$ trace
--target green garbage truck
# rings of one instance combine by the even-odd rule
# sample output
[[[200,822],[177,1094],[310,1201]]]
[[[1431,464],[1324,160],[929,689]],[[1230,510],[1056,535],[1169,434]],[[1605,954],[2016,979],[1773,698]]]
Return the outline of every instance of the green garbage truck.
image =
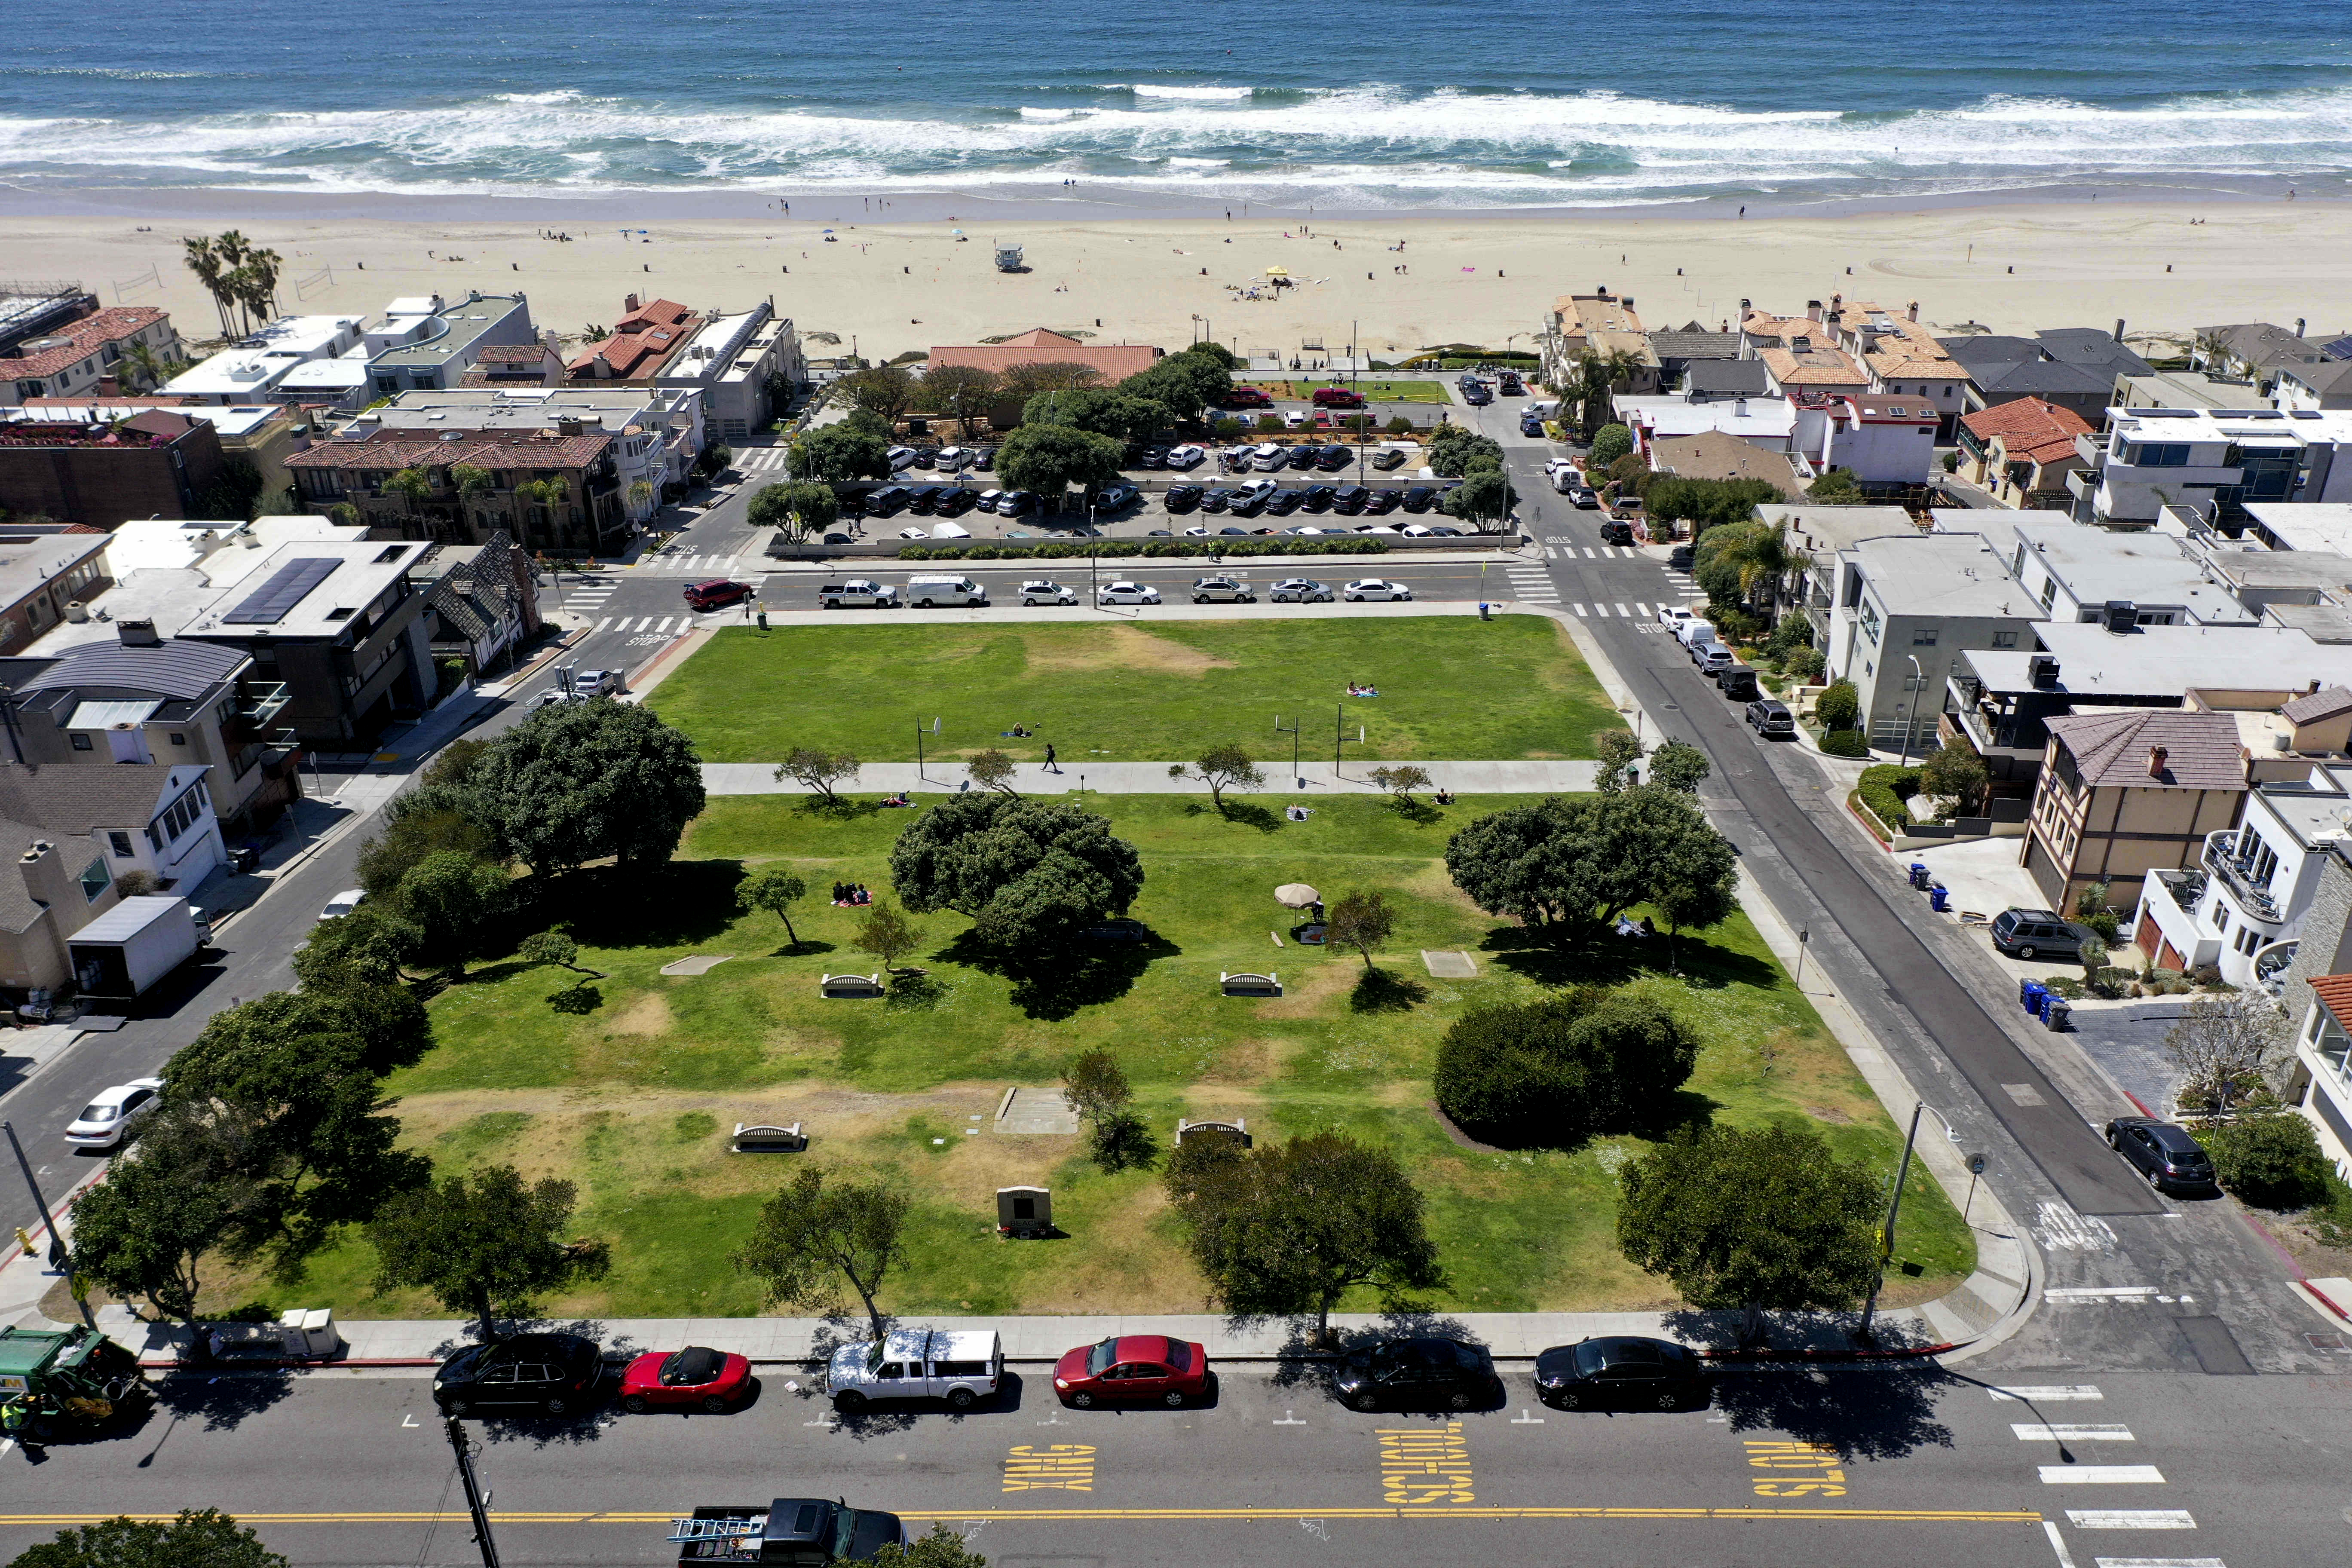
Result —
[[[91,1328],[78,1326],[58,1331],[0,1330],[0,1430],[11,1436],[37,1441],[100,1428],[120,1415],[133,1415],[152,1394],[132,1352]]]

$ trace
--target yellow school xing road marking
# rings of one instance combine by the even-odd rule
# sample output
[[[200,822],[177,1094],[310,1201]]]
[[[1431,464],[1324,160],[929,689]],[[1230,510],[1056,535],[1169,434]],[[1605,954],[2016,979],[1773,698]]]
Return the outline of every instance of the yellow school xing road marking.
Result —
[[[1827,1445],[1805,1441],[1748,1440],[1745,1443],[1750,1467],[1785,1473],[1775,1479],[1757,1479],[1752,1489],[1759,1497],[1842,1497],[1846,1495],[1845,1479],[1835,1449]]]
[[[914,1521],[1188,1521],[1468,1520],[1490,1521],[1576,1520],[1650,1520],[1751,1522],[1811,1522],[2041,1523],[2043,1516],[2032,1510],[1958,1510],[1723,1507],[1441,1506],[1437,1507],[1032,1509],[901,1510],[900,1518]],[[465,1512],[268,1513],[236,1511],[234,1516],[243,1524],[320,1525],[470,1522]],[[495,1524],[545,1524],[668,1525],[677,1515],[672,1512],[492,1512]],[[92,1513],[0,1514],[0,1527],[62,1527],[94,1524],[124,1515]],[[175,1513],[131,1513],[131,1519],[170,1523]]]
[[[1377,1429],[1384,1502],[1409,1505],[1465,1505],[1475,1502],[1473,1478],[1461,1424],[1455,1420],[1440,1428]]]

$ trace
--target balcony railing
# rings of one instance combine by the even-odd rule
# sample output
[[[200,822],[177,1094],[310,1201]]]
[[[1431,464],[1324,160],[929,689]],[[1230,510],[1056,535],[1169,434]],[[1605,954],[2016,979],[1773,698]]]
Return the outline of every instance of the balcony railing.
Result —
[[[2250,865],[2238,859],[2233,853],[2237,832],[2227,828],[2207,836],[2201,861],[2208,870],[2220,878],[2236,901],[2252,916],[2264,921],[2277,921],[2281,914],[2266,883],[2254,881]]]

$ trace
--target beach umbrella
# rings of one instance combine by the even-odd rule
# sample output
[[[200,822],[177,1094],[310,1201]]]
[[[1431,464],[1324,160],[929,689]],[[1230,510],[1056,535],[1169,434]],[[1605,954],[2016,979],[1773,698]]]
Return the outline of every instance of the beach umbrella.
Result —
[[[1280,886],[1274,892],[1278,903],[1296,909],[1310,908],[1320,900],[1317,889],[1308,885],[1294,883]]]

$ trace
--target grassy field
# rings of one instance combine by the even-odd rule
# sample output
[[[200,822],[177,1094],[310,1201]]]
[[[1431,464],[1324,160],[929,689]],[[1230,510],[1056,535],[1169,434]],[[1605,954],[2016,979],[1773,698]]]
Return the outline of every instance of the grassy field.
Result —
[[[1353,386],[1369,403],[1402,403],[1445,404],[1451,401],[1440,381],[1363,377],[1349,381],[1335,378]],[[1335,384],[1331,380],[1311,381],[1251,379],[1234,384],[1258,386],[1276,398],[1286,400],[1310,400],[1316,389]]]
[[[1624,981],[1664,996],[1708,1042],[1679,1114],[1817,1126],[1842,1153],[1892,1169],[1898,1134],[1743,916],[1681,942],[1678,974],[1661,942],[1627,942],[1580,955],[1546,950],[1466,904],[1437,858],[1453,830],[1511,800],[1489,797],[1407,818],[1377,800],[1333,801],[1306,822],[1225,819],[1189,798],[1096,798],[1142,854],[1150,881],[1134,911],[1160,939],[1125,962],[1024,984],[959,942],[960,917],[926,916],[919,963],[938,984],[927,1004],[819,1001],[818,975],[874,965],[848,950],[854,913],[816,902],[797,921],[803,945],[791,952],[773,916],[735,917],[729,890],[746,865],[789,862],[821,889],[838,879],[887,888],[887,848],[913,814],[866,809],[844,819],[787,796],[717,800],[660,883],[623,889],[589,871],[567,895],[599,1005],[581,1016],[548,1005],[570,978],[554,970],[489,963],[432,1002],[439,1046],[391,1083],[408,1142],[448,1170],[500,1161],[581,1184],[579,1230],[614,1242],[614,1272],[603,1285],[547,1304],[551,1310],[633,1317],[756,1312],[756,1292],[725,1263],[793,1159],[726,1153],[736,1121],[804,1121],[813,1160],[894,1169],[916,1195],[912,1261],[884,1292],[894,1311],[1082,1312],[1205,1310],[1152,1173],[1097,1173],[1070,1137],[1013,1137],[986,1131],[1007,1085],[1051,1086],[1069,1056],[1097,1044],[1117,1052],[1163,1143],[1178,1115],[1244,1117],[1260,1138],[1337,1126],[1395,1149],[1423,1187],[1450,1281],[1433,1302],[1452,1310],[1636,1309],[1669,1301],[1665,1285],[1626,1266],[1614,1247],[1615,1171],[1642,1142],[1616,1136],[1571,1152],[1488,1153],[1455,1143],[1430,1111],[1428,1075],[1437,1036],[1471,1002],[1566,983]],[[1295,879],[1337,893],[1373,884],[1394,890],[1403,915],[1384,967],[1422,992],[1408,1011],[1356,1010],[1357,958],[1274,941],[1291,921],[1270,891]],[[224,1278],[214,1299],[332,1305],[346,1317],[440,1316],[423,1298],[369,1293],[373,1258],[362,1241],[347,1238],[295,1287]],[[1890,1302],[1937,1294],[1973,1264],[1967,1231],[1932,1184],[1916,1184],[1906,1215]],[[1007,1244],[992,1235],[994,1189],[1024,1182],[1050,1184],[1066,1241]],[[1220,971],[1275,969],[1289,994],[1268,1001],[1222,997]],[[1476,980],[1429,979],[1421,949],[1470,951]],[[698,978],[663,977],[660,966],[688,953],[734,955]]]
[[[1272,726],[1303,721],[1306,755],[1328,757],[1336,710],[1344,704],[1350,759],[1591,758],[1592,731],[1622,723],[1559,625],[1543,616],[1380,618],[1249,622],[1080,620],[1067,624],[827,626],[723,629],[646,698],[646,704],[689,734],[705,762],[780,761],[796,744],[849,749],[866,761],[915,761],[915,723],[940,720],[925,754],[952,760],[994,746],[1021,760],[1042,760],[1048,741],[1074,771],[1087,760],[1183,759],[1219,741],[1238,739],[1266,761],[1290,759],[1290,740]],[[1380,699],[1347,700],[1349,680],[1376,685]],[[1024,741],[1003,736],[1016,722],[1041,733]]]

